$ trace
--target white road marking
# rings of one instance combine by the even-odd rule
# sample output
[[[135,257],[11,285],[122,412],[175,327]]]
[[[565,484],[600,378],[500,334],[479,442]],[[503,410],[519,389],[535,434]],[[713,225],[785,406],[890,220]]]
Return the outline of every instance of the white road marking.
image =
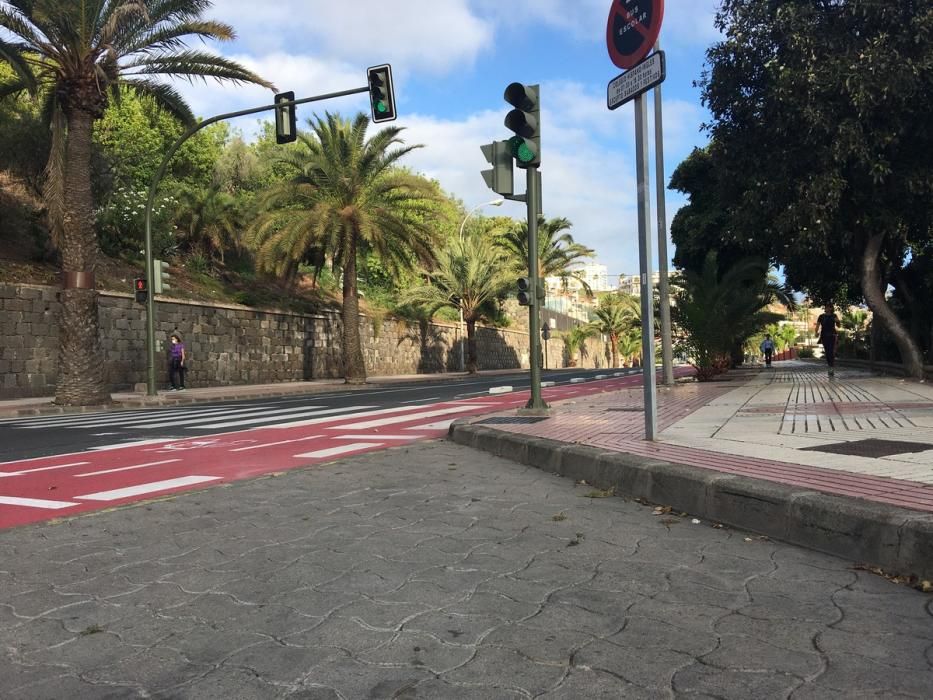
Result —
[[[182,461],[179,459],[167,459],[169,460],[164,460],[110,469],[74,475],[77,477],[85,477],[119,472],[148,467],[169,463]]]
[[[178,487],[186,486],[213,481],[222,479],[221,477],[211,476],[199,476],[196,475],[155,482],[146,483],[134,486],[108,491],[99,492],[73,497],[78,500],[109,501],[172,489]]]
[[[403,406],[390,408],[362,411],[349,416],[314,418],[306,420],[290,422],[269,426],[270,428],[277,429],[300,427],[334,421],[340,419],[344,419],[396,413],[413,410],[411,406]],[[370,408],[365,406],[355,408]]]
[[[103,451],[119,449],[126,447],[133,447],[164,443],[165,442],[170,442],[174,438],[159,438],[157,439],[151,439],[125,442],[115,444],[92,447],[87,449],[94,451]]]
[[[508,393],[513,391],[513,387],[510,385],[505,385],[501,386],[490,387],[488,390],[488,394],[497,394]]]
[[[409,427],[404,429],[413,431],[418,430],[448,430],[450,425],[453,422],[453,418],[445,421],[440,421],[427,424]]]
[[[422,436],[416,435],[397,435],[374,433],[372,434],[348,434],[336,436],[333,436],[332,439],[343,440],[370,440],[376,438],[380,440],[413,440]]]
[[[346,445],[293,455],[296,458],[309,458],[309,459],[329,457],[356,451],[372,447],[379,447],[383,443],[369,442],[359,442]]]
[[[13,472],[0,472],[0,477],[6,477],[19,476],[32,473],[52,470],[84,465],[89,464],[87,461],[81,461],[79,462],[75,462],[63,464],[42,467],[20,470]]]
[[[600,374],[599,375],[595,375],[594,379],[597,380],[601,380],[608,379],[610,375]]]
[[[283,419],[288,420],[292,418],[308,416],[329,416],[324,420],[334,420],[333,415],[338,414],[352,412],[358,409],[372,408],[369,406],[351,406],[349,407],[307,411],[294,409],[290,410],[291,415],[283,416],[279,415],[263,418],[262,417],[249,419],[206,424],[193,428],[190,426],[185,426],[189,429],[214,429],[275,422]],[[267,413],[276,413],[274,410]],[[283,427],[280,425],[273,427]]]
[[[203,417],[186,418],[181,420],[142,421],[134,424],[133,427],[151,428],[172,427],[189,427],[195,424],[201,424],[210,423],[211,425],[204,427],[214,427],[213,421],[232,418],[245,420],[244,424],[252,422],[262,422],[262,416],[272,417],[268,420],[275,420],[275,416],[289,417],[286,414],[300,414],[305,411],[323,409],[323,406],[303,406],[279,409],[270,409],[266,407],[259,407],[231,412],[224,412],[220,415],[214,415]]]
[[[542,381],[540,384],[541,387],[544,388],[552,387],[556,385],[556,381]]]
[[[27,507],[49,509],[60,509],[78,505],[77,503],[60,501],[56,501],[18,497],[4,496],[0,496],[0,505],[22,506]]]
[[[472,406],[455,406],[429,411],[423,411],[404,415],[359,422],[338,426],[330,427],[329,430],[361,430],[426,418],[444,415],[452,413],[457,413],[474,410]]]
[[[154,420],[162,421],[181,418],[188,416],[208,415],[212,414],[230,412],[228,407],[222,408],[209,408],[178,410],[137,411],[129,413],[113,414],[93,414],[89,416],[84,415],[66,420],[50,421],[25,425],[19,427],[30,429],[37,429],[51,427],[60,428],[99,427],[108,427],[122,424]],[[236,409],[236,411],[249,410],[256,410],[256,407]]]
[[[421,403],[427,403],[441,400],[441,397],[428,397],[428,398],[398,402],[402,404]]]
[[[570,383],[575,384],[579,383],[583,383],[587,381],[587,378],[578,377],[576,378],[572,378],[570,379]]]
[[[296,442],[317,439],[323,437],[322,435],[313,435],[305,437],[268,443],[264,443],[245,447],[231,449],[230,452],[236,452],[247,451]]]

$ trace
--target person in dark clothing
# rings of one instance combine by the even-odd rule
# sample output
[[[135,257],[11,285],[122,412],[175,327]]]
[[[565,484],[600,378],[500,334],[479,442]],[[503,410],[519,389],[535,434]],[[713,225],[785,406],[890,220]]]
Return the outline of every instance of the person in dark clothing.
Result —
[[[185,390],[186,353],[184,344],[182,342],[179,334],[173,333],[170,337],[171,342],[170,355],[170,382],[172,391]]]
[[[824,307],[824,313],[819,316],[816,323],[815,329],[819,337],[819,343],[823,345],[825,355],[828,367],[828,373],[830,377],[834,376],[834,366],[837,335],[836,326],[836,317],[834,311],[834,305],[830,303]]]
[[[760,350],[764,355],[766,366],[770,368],[772,363],[772,359],[775,349],[775,345],[770,335],[771,334],[766,334],[764,339],[760,345]]]

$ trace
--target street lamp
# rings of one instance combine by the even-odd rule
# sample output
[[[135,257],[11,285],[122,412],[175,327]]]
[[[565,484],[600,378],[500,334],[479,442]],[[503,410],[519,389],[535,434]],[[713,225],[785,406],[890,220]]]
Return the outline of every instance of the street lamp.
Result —
[[[462,248],[464,229],[468,219],[477,211],[484,206],[500,206],[505,202],[505,198],[499,198],[483,203],[476,206],[467,213],[462,222],[459,231],[459,238],[461,245],[461,254]],[[464,320],[462,304],[462,296],[459,306],[459,325],[460,345],[459,349],[460,371],[465,371],[465,362],[464,353],[465,335]]]

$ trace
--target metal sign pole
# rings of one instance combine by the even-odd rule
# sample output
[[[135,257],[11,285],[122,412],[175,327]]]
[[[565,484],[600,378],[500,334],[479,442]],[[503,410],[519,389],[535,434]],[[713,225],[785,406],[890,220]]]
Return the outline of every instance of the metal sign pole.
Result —
[[[655,160],[656,168],[657,221],[658,235],[659,281],[660,311],[662,353],[663,383],[667,386],[674,385],[671,317],[670,316],[670,298],[666,220],[665,183],[661,87],[659,83],[654,89]],[[659,41],[655,45],[656,52],[660,50]]]
[[[641,287],[642,344],[643,391],[645,412],[645,439],[651,441],[656,440],[656,399],[654,345],[654,326],[651,275],[651,267],[652,255],[650,231],[650,188],[648,182],[648,140],[647,108],[644,96],[640,94],[635,100],[636,168],[638,195],[638,232]]]

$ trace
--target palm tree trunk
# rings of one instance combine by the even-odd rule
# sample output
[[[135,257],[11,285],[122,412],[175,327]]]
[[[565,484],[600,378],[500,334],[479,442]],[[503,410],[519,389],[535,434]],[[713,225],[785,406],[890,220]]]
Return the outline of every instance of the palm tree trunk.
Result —
[[[91,186],[89,177],[91,156],[93,115],[79,109],[73,109],[68,115],[63,200],[63,234],[61,244],[63,287],[60,295],[61,315],[59,330],[59,367],[55,403],[62,405],[94,405],[110,402],[110,397],[104,381],[104,363],[101,351],[95,271],[98,251]]]
[[[619,368],[618,355],[618,338],[615,334],[609,333],[609,340],[611,348],[611,360],[613,368]]]
[[[478,370],[478,358],[476,336],[476,319],[466,319],[467,339],[467,349],[468,355],[466,368],[469,374],[475,374]]]
[[[862,256],[862,277],[861,281],[862,291],[868,305],[874,315],[891,335],[899,351],[905,372],[908,376],[919,379],[923,379],[923,363],[918,345],[885,300],[884,293],[880,285],[881,275],[879,260],[885,234],[879,233],[870,237]]]
[[[359,302],[357,288],[357,249],[355,236],[351,236],[346,256],[343,274],[343,303],[342,312],[345,379],[348,384],[362,384],[366,382],[366,369],[362,349],[359,318]]]

